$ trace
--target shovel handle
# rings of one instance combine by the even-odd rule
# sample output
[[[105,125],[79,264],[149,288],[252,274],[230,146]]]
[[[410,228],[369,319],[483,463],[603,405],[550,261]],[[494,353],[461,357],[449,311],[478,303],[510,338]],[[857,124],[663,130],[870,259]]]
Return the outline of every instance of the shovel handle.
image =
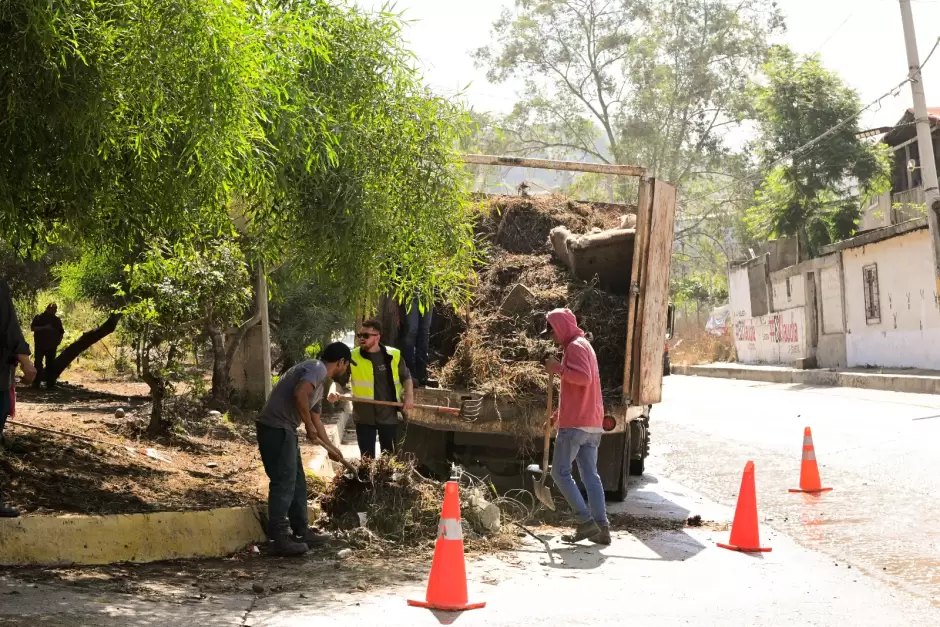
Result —
[[[554,388],[554,374],[550,372],[547,393],[547,405],[543,449],[543,462],[542,464],[543,478],[547,472],[549,457],[550,440],[551,436],[552,428],[551,420],[554,408],[553,396]]]
[[[397,407],[404,407],[402,402],[383,401],[358,397],[341,395],[340,399],[354,402]],[[413,407],[435,411],[448,414],[459,415],[461,409],[457,408],[419,404],[414,404]]]

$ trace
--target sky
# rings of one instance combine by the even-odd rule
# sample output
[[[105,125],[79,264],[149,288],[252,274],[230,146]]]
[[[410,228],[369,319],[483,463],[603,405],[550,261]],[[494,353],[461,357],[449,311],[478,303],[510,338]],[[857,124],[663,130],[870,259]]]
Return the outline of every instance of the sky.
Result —
[[[826,67],[838,72],[846,83],[857,90],[866,105],[892,89],[905,78],[908,68],[898,0],[777,0],[786,17],[788,30],[779,40],[801,53],[819,53]],[[404,18],[411,20],[404,33],[418,58],[428,84],[439,94],[448,96],[462,92],[467,102],[476,110],[507,112],[516,100],[514,85],[490,85],[483,70],[475,68],[469,52],[490,42],[491,26],[504,7],[511,6],[513,0],[396,0],[395,11],[404,11]],[[922,62],[940,36],[940,0],[912,0],[918,47]],[[892,125],[912,104],[910,86],[906,85],[897,97],[887,97],[879,108],[862,116],[862,128]],[[923,70],[928,106],[940,106],[940,53],[940,48]],[[365,8],[380,9],[385,0],[354,0]]]

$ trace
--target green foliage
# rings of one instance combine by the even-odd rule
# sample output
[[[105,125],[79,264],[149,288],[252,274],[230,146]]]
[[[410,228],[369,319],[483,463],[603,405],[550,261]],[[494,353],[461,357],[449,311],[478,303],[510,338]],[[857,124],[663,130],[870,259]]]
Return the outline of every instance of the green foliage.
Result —
[[[325,289],[301,275],[286,268],[276,274],[277,289],[272,298],[270,313],[272,324],[272,336],[282,351],[282,369],[308,358],[316,357],[319,352],[318,346],[325,346],[340,332],[352,328],[354,321],[349,302],[345,300],[345,293],[339,289]]]
[[[226,203],[233,185],[257,185],[256,168],[248,166],[263,141],[263,99],[271,90],[266,87],[264,11],[262,6],[206,0],[145,0],[123,3],[71,0],[53,3],[5,0],[0,17],[0,100],[4,105],[0,127],[0,210],[10,241],[35,246],[65,234],[98,244],[134,249],[152,230],[194,221],[193,208]]]
[[[225,209],[244,234],[248,254],[276,264],[291,262],[319,284],[342,288],[347,306],[375,300],[380,292],[440,294],[458,303],[467,298],[466,284],[475,256],[465,178],[454,149],[469,127],[464,110],[425,91],[401,39],[401,19],[386,13],[372,15],[322,0],[231,2],[220,0],[144,0],[128,3],[70,0],[53,3],[4,0],[0,6],[0,209],[10,244],[38,248],[65,238],[81,243],[99,260],[80,263],[74,270],[103,270],[102,263],[133,263],[153,240],[175,241],[190,231],[227,233],[229,225],[204,219]]]
[[[165,241],[156,242],[147,249],[139,262],[125,268],[127,291],[119,288],[116,293],[127,300],[122,309],[125,328],[135,339],[135,345],[140,346],[143,375],[153,390],[182,375],[182,359],[185,349],[192,346],[203,328],[212,325],[224,328],[235,324],[241,317],[251,299],[251,292],[248,271],[243,255],[236,242],[228,240],[190,238],[171,244]],[[153,415],[160,416],[161,412],[156,408]]]
[[[748,226],[753,234],[760,237],[795,236],[799,237],[802,259],[820,246],[854,234],[862,201],[887,190],[890,183],[890,149],[880,144],[872,144],[856,137],[859,130],[857,118],[861,105],[857,93],[843,83],[836,74],[825,69],[817,56],[802,57],[783,47],[777,47],[764,67],[765,83],[754,88],[759,134],[758,151],[764,162],[770,164],[748,214]],[[836,130],[810,148],[788,158],[797,149],[837,126]]]
[[[472,209],[466,189],[467,180],[454,149],[469,130],[469,117],[460,107],[430,94],[422,87],[401,38],[399,19],[387,14],[366,15],[351,9],[338,9],[322,2],[298,3],[292,8],[298,19],[318,24],[330,53],[328,59],[312,57],[299,74],[297,87],[317,97],[297,104],[299,118],[327,127],[334,141],[327,158],[311,165],[308,151],[295,149],[296,137],[273,128],[279,186],[270,202],[258,207],[254,228],[286,258],[324,289],[333,291],[339,286],[352,303],[374,302],[380,292],[389,291],[400,297],[419,292],[429,301],[435,292],[458,304],[467,299],[466,285],[475,256],[472,228]]]

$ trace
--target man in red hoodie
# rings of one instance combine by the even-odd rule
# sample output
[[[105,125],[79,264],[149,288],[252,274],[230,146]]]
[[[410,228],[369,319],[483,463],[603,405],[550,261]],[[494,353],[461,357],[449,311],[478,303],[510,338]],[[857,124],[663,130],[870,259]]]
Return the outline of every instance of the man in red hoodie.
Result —
[[[598,448],[602,437],[604,410],[597,359],[594,350],[577,324],[576,316],[567,308],[549,311],[543,337],[551,337],[555,343],[564,349],[561,362],[553,358],[548,359],[545,364],[548,371],[560,377],[561,382],[558,409],[553,419],[557,426],[551,475],[556,485],[568,502],[578,521],[575,533],[561,537],[565,542],[576,542],[586,539],[602,544],[610,544],[611,540],[603,486],[597,470]],[[588,495],[588,507],[572,475],[572,465],[577,462],[579,473]]]

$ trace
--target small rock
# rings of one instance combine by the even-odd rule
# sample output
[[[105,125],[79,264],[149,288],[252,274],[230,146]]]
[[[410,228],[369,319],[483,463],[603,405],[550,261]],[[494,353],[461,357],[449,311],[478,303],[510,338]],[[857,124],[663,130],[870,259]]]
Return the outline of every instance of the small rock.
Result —
[[[702,526],[702,516],[697,514],[692,516],[687,519],[687,525],[691,527],[698,527]]]
[[[301,593],[299,596],[299,598],[303,599],[307,599],[308,598],[306,594]]]
[[[619,229],[631,229],[636,228],[637,217],[636,214],[626,214],[622,216],[621,215]]]
[[[116,418],[120,419],[125,417],[125,411],[124,409],[120,407],[116,409],[115,414],[115,418]]]
[[[220,465],[218,463],[214,462],[209,462],[204,465],[208,468],[216,468]]]
[[[265,591],[265,589],[263,585],[259,583],[255,583],[252,585],[252,589],[255,593],[259,594],[263,594]]]
[[[213,410],[208,412],[208,417],[215,420],[218,420],[222,418],[222,413],[216,410]]]
[[[505,315],[513,315],[522,313],[531,310],[534,300],[534,296],[530,290],[524,285],[520,283],[514,286],[503,302],[500,308],[500,312]]]
[[[342,560],[343,559],[347,559],[353,555],[353,550],[349,548],[340,550],[337,554],[337,557]]]

